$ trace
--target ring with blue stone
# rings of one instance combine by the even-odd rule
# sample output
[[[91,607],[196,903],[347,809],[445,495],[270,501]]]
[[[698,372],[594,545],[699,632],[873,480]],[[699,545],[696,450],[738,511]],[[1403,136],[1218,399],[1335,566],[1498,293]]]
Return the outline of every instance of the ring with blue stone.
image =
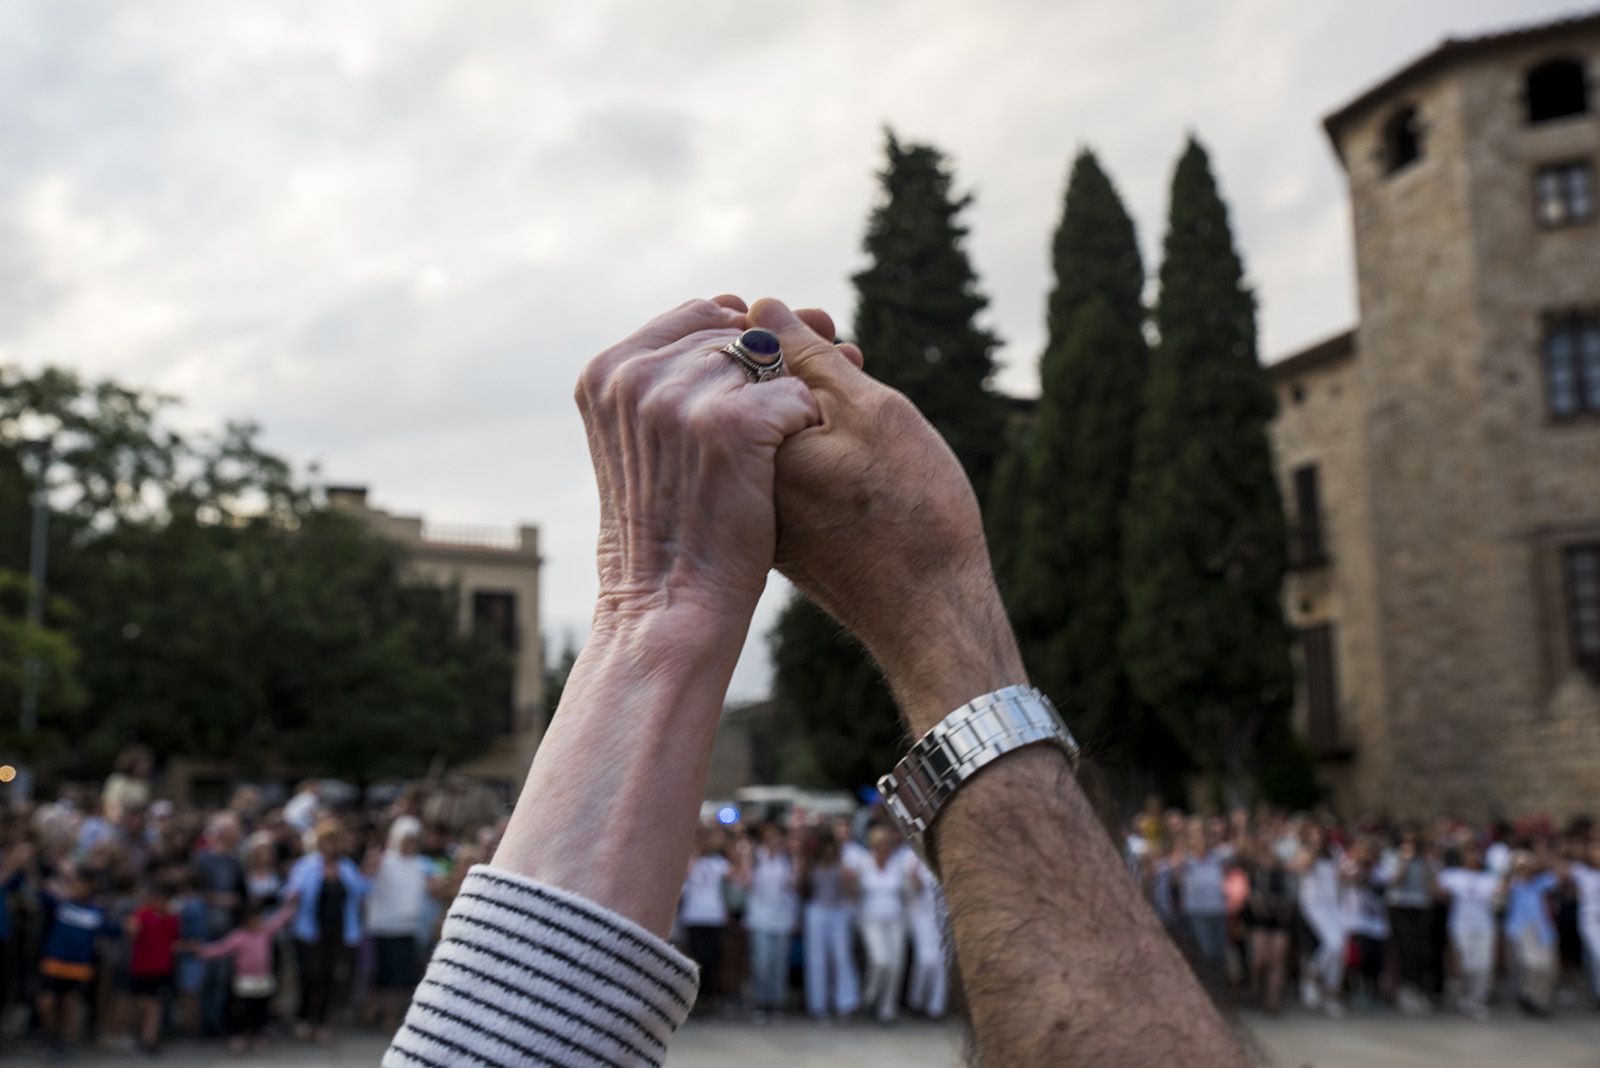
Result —
[[[721,350],[742,367],[753,382],[765,382],[782,376],[785,372],[784,361],[780,341],[774,333],[760,328],[746,330],[739,336]]]

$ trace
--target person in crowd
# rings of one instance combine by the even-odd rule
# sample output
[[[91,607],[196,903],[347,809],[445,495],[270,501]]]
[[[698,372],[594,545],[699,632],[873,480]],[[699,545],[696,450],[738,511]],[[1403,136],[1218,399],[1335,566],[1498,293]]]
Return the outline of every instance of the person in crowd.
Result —
[[[185,949],[180,951],[175,962],[174,982],[177,1001],[176,1019],[178,1030],[187,1035],[200,1035],[200,1005],[206,977],[207,963]],[[173,907],[179,918],[180,938],[184,946],[200,944],[208,938],[211,929],[210,909],[203,895],[198,891],[195,876],[191,868],[181,868],[177,881],[178,892]]]
[[[1227,926],[1227,904],[1224,890],[1225,866],[1231,852],[1218,842],[1216,832],[1197,816],[1190,823],[1186,831],[1187,852],[1176,871],[1180,907],[1188,933],[1205,967],[1213,978],[1220,979],[1226,975]]]
[[[1388,943],[1392,934],[1384,898],[1386,888],[1379,844],[1371,835],[1360,836],[1346,857],[1344,874],[1348,887],[1345,899],[1350,911],[1347,924],[1356,959],[1357,996],[1362,1006],[1374,1005],[1383,994],[1385,983],[1385,967],[1389,959]]]
[[[115,935],[103,910],[93,902],[93,885],[83,873],[69,869],[41,891],[41,906],[49,919],[39,965],[40,987],[36,1005],[44,1033],[55,1049],[62,1052],[76,1040],[86,998],[92,996],[96,970],[98,944],[103,937]]]
[[[321,807],[321,786],[316,780],[306,779],[298,783],[295,794],[283,808],[283,819],[299,833],[305,834],[311,831],[317,820]]]
[[[799,875],[784,828],[770,821],[759,828],[759,844],[753,848],[749,869],[743,922],[748,934],[752,985],[751,998],[754,1017],[760,1022],[788,1007],[789,945],[798,921],[798,893]]]
[[[911,971],[906,997],[909,1008],[932,1019],[942,1018],[948,1006],[948,963],[945,950],[946,908],[941,888],[931,868],[923,859],[911,853],[904,859],[909,883],[907,917],[912,946]]]
[[[1257,838],[1245,859],[1250,891],[1243,912],[1243,918],[1249,935],[1248,952],[1251,988],[1267,1012],[1276,1015],[1281,1011],[1282,997],[1289,955],[1290,933],[1295,910],[1295,895],[1292,875],[1265,838]]]
[[[283,892],[284,881],[279,861],[276,843],[270,830],[257,830],[246,840],[243,850],[242,873],[245,905],[259,910],[274,908]]]
[[[164,1014],[175,991],[176,948],[181,936],[180,919],[175,909],[176,887],[166,882],[149,884],[139,906],[126,922],[125,931],[131,943],[128,971],[139,1045],[149,1055],[159,1049]]]
[[[1587,849],[1568,866],[1568,876],[1576,891],[1576,919],[1592,996],[1600,1004],[1600,831],[1591,831]]]
[[[113,773],[106,778],[101,794],[101,800],[107,814],[114,821],[130,806],[142,810],[151,802],[150,778],[154,769],[154,758],[147,746],[133,745],[123,749],[116,758]]]
[[[721,986],[722,943],[729,919],[728,894],[732,865],[723,854],[724,835],[720,829],[701,828],[682,888],[679,920],[683,926],[690,955],[701,970],[701,996],[696,1006],[697,1012],[710,1009]]]
[[[859,874],[860,896],[859,926],[867,958],[864,1001],[881,1023],[893,1022],[897,1017],[906,956],[908,883],[905,854],[901,852],[898,835],[888,826],[878,825],[868,833],[869,859]]]
[[[1483,853],[1469,840],[1459,847],[1460,862],[1439,872],[1436,880],[1438,889],[1449,901],[1448,934],[1460,970],[1461,987],[1456,1007],[1464,1014],[1480,1021],[1489,1019],[1488,1001],[1495,963],[1496,924],[1494,918],[1495,900],[1501,888],[1501,878],[1485,868]]]
[[[297,897],[292,890],[280,907],[268,917],[259,904],[252,902],[244,906],[242,923],[220,939],[198,947],[195,952],[203,960],[229,959],[231,963],[232,1012],[229,1043],[234,1053],[261,1052],[265,1047],[264,1030],[277,984],[273,959],[273,941],[278,931],[286,927],[295,916]]]
[[[831,1016],[848,1017],[858,1009],[860,1001],[859,975],[853,954],[854,902],[858,888],[856,871],[843,862],[836,821],[833,829],[813,836],[803,875],[806,893],[803,940],[806,1010],[813,1019],[823,1020]]]
[[[1557,939],[1550,899],[1560,882],[1558,874],[1539,862],[1531,852],[1522,850],[1514,854],[1506,887],[1507,902],[1504,930],[1514,966],[1518,1003],[1530,1016],[1548,1016],[1551,1010],[1557,973]]]
[[[332,1038],[328,1023],[333,1006],[349,989],[353,951],[362,941],[362,905],[370,890],[369,877],[342,850],[347,833],[340,823],[331,819],[318,825],[315,834],[315,851],[300,858],[291,869],[286,891],[297,899],[293,929],[301,989],[296,1035],[326,1042]]]
[[[1343,987],[1348,937],[1348,910],[1345,900],[1345,887],[1339,860],[1322,823],[1310,823],[1304,827],[1302,851],[1297,863],[1299,913],[1314,940],[1314,945],[1302,966],[1302,1000],[1309,1009],[1322,1006],[1329,1015],[1337,1018],[1344,1016]]]
[[[22,996],[19,962],[21,954],[16,934],[16,924],[13,919],[11,898],[31,877],[37,879],[36,849],[31,842],[6,836],[0,839],[0,1038],[4,1037],[10,1004]]]
[[[205,940],[216,940],[234,928],[246,893],[244,869],[239,855],[243,829],[234,811],[225,809],[213,815],[207,823],[203,843],[192,859],[197,888],[207,905]],[[205,1035],[223,1035],[227,1028],[227,1007],[231,983],[228,960],[214,960],[205,967],[200,998],[200,1030]]]
[[[1405,1015],[1423,1015],[1432,1009],[1427,993],[1437,985],[1431,972],[1435,955],[1432,938],[1435,868],[1423,844],[1419,828],[1409,824],[1401,830],[1398,844],[1387,864],[1385,900],[1398,970],[1397,1005]]]
[[[367,907],[367,926],[375,947],[375,986],[379,1024],[390,1032],[397,1027],[405,1005],[417,981],[418,961],[417,931],[430,890],[429,862],[420,853],[422,826],[417,818],[404,814],[391,824],[385,849],[372,878]]]

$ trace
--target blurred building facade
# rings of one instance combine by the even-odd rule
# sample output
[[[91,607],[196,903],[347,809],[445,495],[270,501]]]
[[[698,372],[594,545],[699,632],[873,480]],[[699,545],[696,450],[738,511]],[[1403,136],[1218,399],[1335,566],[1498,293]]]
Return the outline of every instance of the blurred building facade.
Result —
[[[401,547],[411,579],[455,590],[459,596],[460,628],[484,631],[503,644],[512,657],[513,671],[502,726],[479,759],[456,770],[516,789],[524,778],[546,725],[543,702],[544,664],[539,612],[540,564],[537,527],[525,524],[512,531],[489,531],[427,524],[420,516],[397,515],[371,505],[364,486],[328,487],[328,505],[360,518],[371,530]]]
[[[1600,784],[1600,222],[1596,208],[1596,170],[1600,163],[1600,15],[1441,45],[1332,114],[1324,125],[1349,181],[1361,319],[1357,328],[1272,365],[1280,409],[1272,433],[1293,540],[1285,607],[1298,630],[1301,679],[1297,715],[1337,801],[1348,810],[1385,808],[1396,814],[1563,815],[1595,810]]]

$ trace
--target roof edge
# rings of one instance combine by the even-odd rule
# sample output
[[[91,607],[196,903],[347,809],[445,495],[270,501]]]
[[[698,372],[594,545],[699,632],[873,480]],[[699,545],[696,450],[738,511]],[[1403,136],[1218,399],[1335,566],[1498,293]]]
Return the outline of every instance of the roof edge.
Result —
[[[1600,29],[1600,9],[1589,13],[1499,32],[1464,38],[1447,37],[1438,45],[1417,57],[1326,116],[1322,124],[1336,154],[1343,159],[1336,130],[1354,115],[1447,62],[1507,45],[1532,43],[1546,37],[1555,37],[1575,30]]]
[[[1349,358],[1353,358],[1356,353],[1356,328],[1352,327],[1340,333],[1322,340],[1267,365],[1266,369],[1273,379],[1278,379]]]

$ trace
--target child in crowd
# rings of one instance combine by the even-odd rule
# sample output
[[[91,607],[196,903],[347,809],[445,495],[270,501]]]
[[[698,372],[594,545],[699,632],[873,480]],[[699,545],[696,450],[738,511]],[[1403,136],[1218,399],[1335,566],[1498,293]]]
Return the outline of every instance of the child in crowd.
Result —
[[[41,892],[41,903],[49,921],[39,965],[40,987],[37,1004],[41,1024],[48,1039],[56,1049],[62,1051],[76,1038],[83,998],[92,992],[98,942],[108,931],[105,912],[92,901],[92,884],[82,873],[71,869],[62,878]]]
[[[130,989],[134,1004],[139,1044],[148,1055],[158,1050],[165,1006],[174,993],[175,949],[180,937],[180,920],[174,909],[174,885],[162,880],[147,889],[139,906],[127,920],[125,930],[131,941],[128,969]]]
[[[232,960],[233,1021],[229,1047],[236,1053],[243,1053],[248,1049],[259,1052],[266,1048],[263,1032],[277,984],[273,969],[273,938],[294,916],[298,895],[292,892],[285,898],[285,904],[268,917],[258,904],[246,904],[242,924],[219,940],[199,946],[195,952],[200,960],[214,960],[229,956]]]
[[[197,892],[195,878],[191,872],[184,872],[173,908],[179,919],[181,946],[175,965],[175,986],[177,997],[176,1028],[181,1034],[198,1035],[200,1030],[200,996],[205,974],[205,962],[186,949],[206,939],[209,923],[209,911],[202,895]]]

